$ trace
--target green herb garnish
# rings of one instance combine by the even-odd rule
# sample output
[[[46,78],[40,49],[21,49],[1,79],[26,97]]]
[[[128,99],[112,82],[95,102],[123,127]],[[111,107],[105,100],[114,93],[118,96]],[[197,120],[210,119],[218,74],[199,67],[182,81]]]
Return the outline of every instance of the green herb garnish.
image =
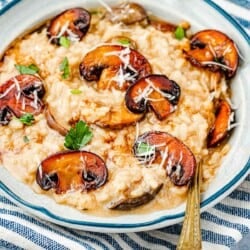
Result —
[[[73,89],[69,92],[71,92],[71,94],[77,95],[82,93],[82,91],[78,89]]]
[[[30,66],[19,65],[15,65],[16,69],[18,70],[20,74],[29,74],[33,75],[39,72],[39,68],[35,65],[33,64],[28,65]]]
[[[29,139],[26,135],[24,137],[23,135],[23,140],[25,143],[29,143],[30,140]]]
[[[63,36],[62,35],[59,39],[59,44],[64,47],[67,48],[71,47],[70,46],[70,41],[67,37]]]
[[[77,150],[81,148],[85,145],[92,139],[93,135],[92,131],[90,129],[85,122],[81,121],[79,121],[75,126],[74,128],[71,128],[67,135],[65,137],[65,141],[64,146],[69,149],[73,150]]]
[[[25,113],[27,114],[22,115],[18,120],[24,124],[29,126],[32,125],[32,124],[35,120],[33,115],[29,113]]]
[[[96,15],[100,13],[98,10],[93,10],[89,12],[93,15]]]
[[[145,155],[153,154],[155,151],[155,147],[146,143],[142,142],[140,143],[139,143],[137,148],[136,149],[136,155],[140,156]]]
[[[123,45],[130,45],[131,43],[131,41],[130,40],[125,38],[121,38],[120,40],[119,38],[119,43]]]
[[[64,58],[60,65],[59,64],[59,68],[62,73],[62,77],[63,79],[67,79],[69,76],[70,75],[69,62],[67,57],[64,57]]]
[[[184,38],[185,36],[185,30],[180,26],[178,26],[175,31],[174,34],[176,39],[180,40]]]

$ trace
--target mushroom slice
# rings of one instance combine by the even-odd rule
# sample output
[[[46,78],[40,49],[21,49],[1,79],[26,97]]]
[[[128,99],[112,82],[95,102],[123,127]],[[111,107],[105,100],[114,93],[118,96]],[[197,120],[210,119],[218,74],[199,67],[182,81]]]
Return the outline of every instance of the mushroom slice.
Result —
[[[107,13],[107,16],[111,22],[116,23],[122,22],[123,23],[127,25],[133,24],[137,22],[140,22],[147,19],[147,14],[145,10],[142,6],[137,3],[130,2],[126,2],[112,8],[112,11]]]
[[[150,189],[150,190],[145,192],[141,195],[136,197],[130,197],[110,202],[110,204],[108,204],[108,208],[110,209],[119,210],[128,210],[133,209],[137,207],[148,203],[155,198],[155,197],[159,192],[163,186],[163,184],[161,183],[154,189]]]
[[[175,185],[180,186],[188,184],[194,175],[196,167],[196,161],[194,156],[190,149],[181,141],[175,137],[165,132],[153,131],[155,132],[148,132],[143,134],[138,137],[133,147],[133,151],[136,157],[141,161],[145,163],[150,162],[156,162],[160,157],[160,164],[166,168],[166,172],[170,179]],[[145,145],[149,145],[146,148]]]
[[[64,136],[68,133],[68,129],[64,128],[55,118],[51,112],[51,111],[48,106],[45,109],[45,116],[48,126],[53,129],[60,133],[63,137]]]
[[[86,54],[81,63],[79,67],[81,76],[88,81],[98,81],[98,89],[109,89],[112,87],[119,89],[126,89],[130,84],[134,82],[138,79],[151,73],[151,67],[149,63],[146,58],[137,51],[128,47],[124,46],[114,45],[104,45],[98,47],[91,51]]]
[[[55,189],[55,192],[58,194],[66,193],[68,191],[77,191],[75,190],[87,191],[94,190],[104,185],[107,180],[108,175],[108,171],[106,167],[105,162],[97,155],[93,153],[85,151],[67,151],[54,154],[42,161],[37,170],[36,176],[36,180],[39,186],[44,190]]]
[[[7,125],[11,119],[12,116],[14,115],[19,118],[26,113],[30,113],[34,115],[38,115],[42,112],[44,105],[41,99],[45,95],[45,90],[41,79],[33,75],[28,75],[22,74],[24,75],[18,75],[10,79],[6,82],[0,86],[0,124]]]
[[[51,42],[55,44],[59,44],[59,41],[60,37],[64,36],[68,38],[69,40],[74,41],[78,41],[82,39],[84,37],[88,30],[90,25],[91,16],[88,11],[82,8],[73,8],[65,11],[58,15],[54,18],[51,21],[49,26],[47,30],[47,34]]]
[[[167,22],[166,21],[154,16],[150,16],[149,18],[149,22],[151,26],[152,26],[156,29],[163,32],[174,32],[176,30],[177,26],[171,23]]]
[[[127,46],[131,48],[132,49],[136,50],[138,46],[137,46],[136,42],[132,39],[126,36],[115,36],[111,38],[106,41],[108,43],[110,43],[118,45]]]
[[[165,119],[168,115],[174,111],[177,104],[179,100],[181,90],[178,84],[172,80],[170,80],[164,75],[149,75],[142,78],[128,88],[125,98],[127,108],[132,112],[137,113],[142,113],[146,111],[148,105],[153,110],[159,120]]]
[[[231,122],[235,121],[234,120],[234,113],[231,108],[229,104],[226,100],[221,100],[216,111],[216,116],[215,121],[212,128],[209,132],[207,140],[207,143],[208,147],[214,147],[218,145],[229,133]]]
[[[138,114],[133,113],[129,110],[127,108],[124,102],[119,106],[115,107],[112,107],[109,113],[95,121],[95,124],[101,127],[116,128],[121,128],[128,125],[135,123],[139,121],[143,118],[145,114],[144,113]]]
[[[212,71],[217,72],[215,71],[220,71],[224,72],[226,77],[229,78],[233,77],[235,74],[238,66],[239,60],[238,53],[235,42],[231,39],[225,34],[220,31],[216,30],[212,30],[208,29],[209,30],[203,30],[193,35],[193,36],[190,42],[190,50],[185,52],[187,59],[194,65],[200,67],[205,67]]]

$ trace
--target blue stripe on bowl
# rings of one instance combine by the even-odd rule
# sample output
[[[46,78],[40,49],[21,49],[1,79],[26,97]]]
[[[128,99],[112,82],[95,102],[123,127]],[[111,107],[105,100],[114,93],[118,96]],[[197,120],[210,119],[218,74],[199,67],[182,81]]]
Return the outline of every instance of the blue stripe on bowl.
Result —
[[[154,220],[149,221],[141,223],[126,223],[122,224],[118,223],[106,223],[90,222],[75,220],[68,219],[54,214],[45,208],[41,206],[37,206],[33,204],[29,203],[18,196],[9,189],[5,184],[0,181],[0,188],[7,194],[20,204],[32,210],[38,211],[47,217],[59,222],[63,222],[69,225],[77,225],[97,228],[113,228],[122,229],[141,228],[158,224],[168,220],[176,219],[180,219],[184,216],[184,212],[172,215],[166,215]],[[229,190],[233,186],[237,184],[250,170],[250,158],[247,163],[241,171],[229,182],[222,188],[201,203],[201,208],[207,206],[213,202],[219,197]],[[246,41],[250,44],[250,38],[241,26],[237,22],[234,18],[233,18],[216,4],[210,0],[204,0],[204,1],[227,19],[241,34]],[[0,11],[0,15],[19,2],[21,0],[14,0]]]
[[[92,227],[96,227],[125,229],[136,228],[140,227],[141,228],[161,223],[167,220],[180,219],[184,216],[184,213],[185,212],[171,215],[166,215],[154,220],[141,223],[110,223],[90,222],[75,220],[65,218],[57,215],[51,212],[45,208],[41,206],[37,206],[33,204],[29,203],[18,196],[14,193],[4,184],[0,181],[0,188],[7,194],[19,203],[28,208],[32,210],[35,210],[39,212],[56,221],[61,222],[67,223],[69,225],[76,225]],[[201,203],[201,208],[207,206],[216,199],[225,193],[229,189],[237,183],[245,174],[249,172],[250,168],[250,158],[248,162],[245,166],[232,180],[210,197]]]
[[[2,1],[2,6],[3,6],[0,10],[0,15],[4,14],[4,13],[15,5],[22,0],[13,0],[11,1]]]

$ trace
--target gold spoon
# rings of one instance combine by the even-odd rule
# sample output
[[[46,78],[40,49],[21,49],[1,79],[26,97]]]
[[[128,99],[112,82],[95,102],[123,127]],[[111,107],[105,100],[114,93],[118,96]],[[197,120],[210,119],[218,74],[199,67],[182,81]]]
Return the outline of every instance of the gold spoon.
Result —
[[[195,172],[195,175],[193,180],[189,187],[187,201],[185,216],[183,224],[181,233],[177,247],[177,250],[198,250],[202,249],[202,241],[200,225],[200,193],[201,171],[201,161],[200,161]]]

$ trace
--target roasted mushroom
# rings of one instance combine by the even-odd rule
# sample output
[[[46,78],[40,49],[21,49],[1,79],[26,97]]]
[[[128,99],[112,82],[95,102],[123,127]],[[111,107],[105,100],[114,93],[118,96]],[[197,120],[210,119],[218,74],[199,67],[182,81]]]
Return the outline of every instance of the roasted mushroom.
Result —
[[[149,24],[155,28],[156,29],[163,32],[174,32],[176,30],[177,26],[173,24],[161,19],[154,16],[150,16],[149,19]]]
[[[126,36],[115,36],[111,38],[106,41],[108,43],[119,45],[126,46],[130,47],[130,48],[135,50],[137,49],[137,45],[135,41],[132,39]]]
[[[73,8],[65,11],[58,15],[54,18],[51,21],[49,26],[47,30],[47,33],[48,37],[52,43],[60,45],[59,44],[59,39],[63,36],[68,38],[69,40],[74,41],[78,41],[82,39],[88,31],[90,24],[91,17],[90,13],[86,10],[82,8]]]
[[[98,89],[108,89],[112,87],[119,89],[126,89],[130,84],[134,82],[138,79],[147,75],[151,73],[151,67],[149,63],[146,58],[137,51],[128,47],[124,46],[114,45],[104,45],[98,47],[91,51],[86,54],[81,63],[79,67],[81,76],[88,81],[98,81]]]
[[[155,132],[148,132],[141,135],[137,138],[133,147],[134,156],[145,163],[150,162],[156,162],[160,157],[160,165],[166,167],[166,172],[170,179],[175,185],[180,186],[188,184],[194,175],[196,167],[196,161],[194,156],[190,149],[181,141],[175,137],[165,132],[153,131]]]
[[[78,190],[83,191],[87,191],[94,190],[104,185],[107,180],[108,175],[108,171],[106,167],[105,162],[97,155],[93,153],[85,151],[67,151],[54,154],[42,161],[37,170],[36,176],[36,180],[40,187],[44,190],[55,189],[56,194],[62,194],[68,191],[74,191]]]
[[[63,136],[64,136],[68,133],[68,129],[67,129],[60,124],[55,118],[50,109],[48,106],[46,106],[45,111],[45,116],[48,126],[53,129],[57,131]]]
[[[45,90],[41,79],[33,75],[28,75],[22,74],[24,75],[18,75],[10,79],[6,82],[0,86],[0,125],[7,125],[11,119],[13,115],[19,118],[25,113],[29,113],[34,115],[38,115],[42,112],[44,105],[41,99],[45,95]]]
[[[216,116],[215,121],[212,128],[209,132],[207,142],[207,146],[210,147],[214,147],[218,145],[229,133],[230,127],[232,122],[234,122],[234,113],[231,108],[229,103],[225,100],[221,100],[219,103],[215,116]]]
[[[121,105],[114,107],[112,107],[110,111],[106,115],[99,118],[95,121],[95,124],[101,127],[114,128],[118,129],[128,125],[130,125],[139,121],[143,118],[145,114],[144,113],[138,114],[133,113],[129,110],[127,108],[125,104],[126,103],[121,103]]]
[[[144,20],[147,20],[147,14],[145,10],[142,6],[137,3],[127,2],[126,2],[112,8],[112,11],[108,12],[107,15],[108,19],[112,22],[115,23],[117,23],[121,22],[127,25],[133,24],[137,22],[140,22]]]
[[[109,204],[108,203],[108,207],[109,209],[122,210],[128,210],[133,209],[137,207],[145,204],[149,202],[155,198],[155,197],[159,192],[163,186],[162,182],[161,184],[156,187],[155,189],[151,189],[148,191],[139,196],[135,197],[130,197],[113,201]]]
[[[125,98],[127,108],[132,112],[137,113],[144,113],[147,109],[148,105],[154,112],[159,120],[165,119],[168,115],[174,111],[177,104],[179,100],[181,90],[178,84],[172,80],[170,80],[164,75],[149,75],[142,78],[128,88]]]
[[[194,65],[199,67],[203,67],[207,68],[213,72],[220,71],[224,72],[227,78],[232,78],[235,74],[238,66],[239,60],[238,52],[235,44],[233,40],[228,37],[228,36],[220,31],[216,30],[203,30],[195,34],[194,34],[190,42],[190,50],[184,52],[188,60]]]

